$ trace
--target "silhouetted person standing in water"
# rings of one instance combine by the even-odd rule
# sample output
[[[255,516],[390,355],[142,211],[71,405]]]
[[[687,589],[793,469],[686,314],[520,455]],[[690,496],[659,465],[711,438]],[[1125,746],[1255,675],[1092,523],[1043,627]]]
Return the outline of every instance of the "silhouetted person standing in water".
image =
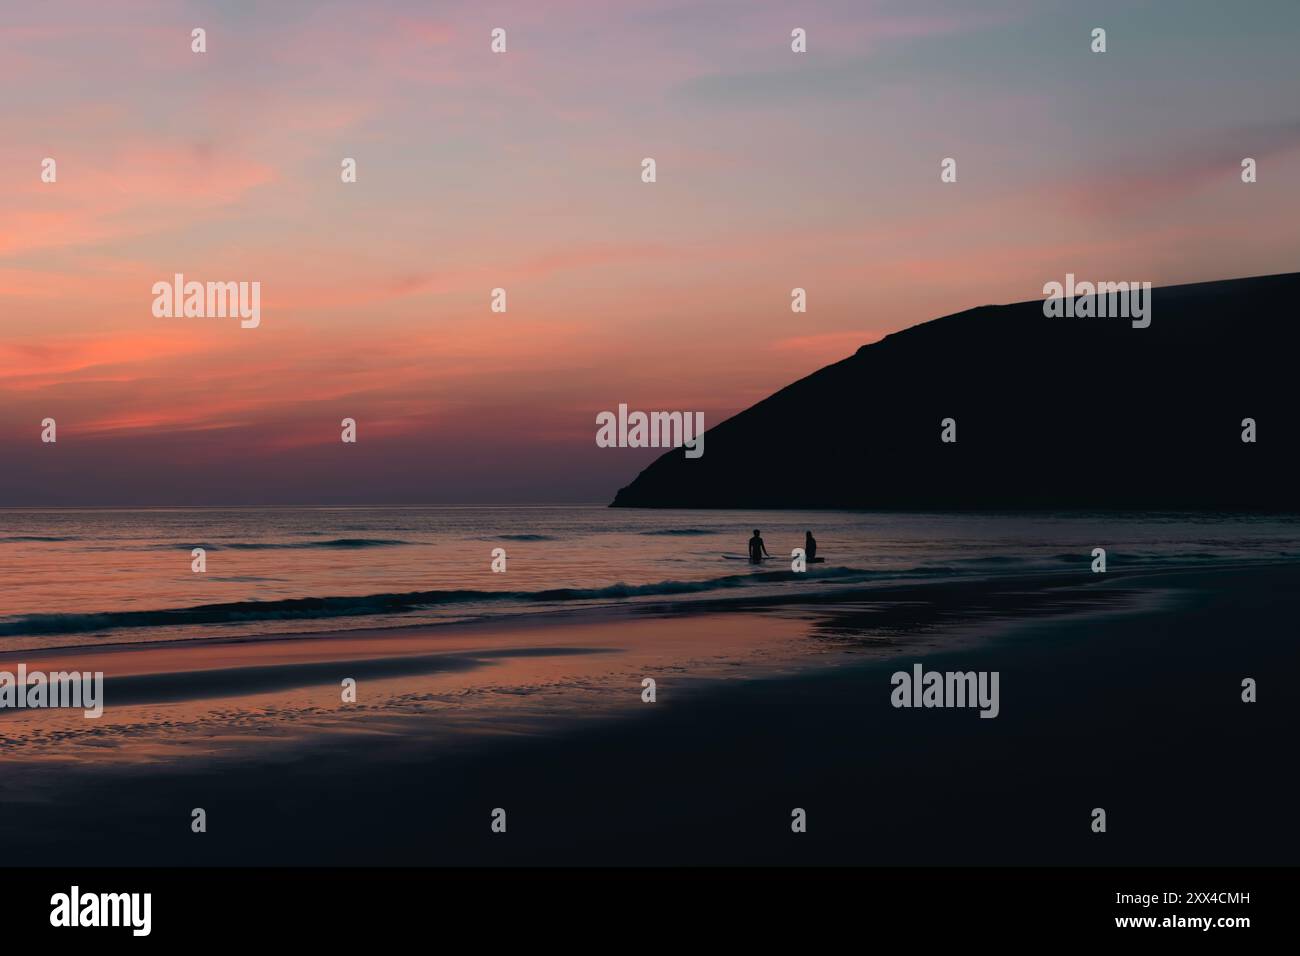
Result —
[[[754,529],[753,537],[749,540],[749,559],[751,563],[760,563],[764,557],[770,557],[761,538],[759,529]]]
[[[811,531],[807,531],[805,542],[805,557],[810,562],[816,557],[817,547],[817,543]]]

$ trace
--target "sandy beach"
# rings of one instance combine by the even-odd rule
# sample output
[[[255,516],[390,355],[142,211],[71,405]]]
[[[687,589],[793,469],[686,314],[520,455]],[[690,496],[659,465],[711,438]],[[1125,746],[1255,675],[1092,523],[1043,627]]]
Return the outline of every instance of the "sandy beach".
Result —
[[[106,713],[97,721],[64,712],[10,711],[3,715],[3,839],[32,864],[317,864],[1050,863],[1251,864],[1293,860],[1299,831],[1285,811],[1297,795],[1286,681],[1300,660],[1295,641],[1277,622],[1295,619],[1300,566],[1282,564],[1096,575],[1043,575],[902,586],[815,603],[736,599],[608,611],[526,615],[511,621],[175,645],[74,648],[21,655],[29,668],[103,670]],[[997,670],[1003,699],[996,720],[958,709],[897,709],[890,705],[890,674],[918,662],[940,670]],[[1107,808],[1108,833],[1089,831],[1092,808]],[[1242,677],[1259,681],[1259,702],[1241,702]],[[357,680],[357,703],[340,702],[340,681]],[[206,809],[208,833],[189,830],[194,807]],[[808,833],[791,833],[791,810],[808,813]],[[507,810],[507,833],[492,833],[490,813]],[[656,680],[656,702],[641,700],[644,677]]]

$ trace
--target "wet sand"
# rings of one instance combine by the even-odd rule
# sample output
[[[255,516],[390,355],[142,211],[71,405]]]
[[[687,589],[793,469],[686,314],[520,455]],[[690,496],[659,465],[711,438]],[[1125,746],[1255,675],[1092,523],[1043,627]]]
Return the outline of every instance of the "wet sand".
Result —
[[[812,604],[719,602],[364,634],[54,651],[20,657],[32,669],[100,669],[107,678],[104,718],[36,711],[0,714],[3,814],[0,837],[22,862],[111,864],[876,863],[1278,863],[1296,858],[1293,676],[1300,660],[1292,630],[1300,597],[1300,567],[1270,566],[918,585]],[[916,661],[931,669],[1000,671],[1000,716],[979,720],[976,710],[892,708],[889,675]],[[1239,681],[1249,675],[1260,681],[1259,703],[1241,703]],[[358,681],[358,703],[340,702],[339,682],[350,675]],[[1109,832],[1091,833],[1090,811],[1107,808]],[[189,831],[193,807],[207,810],[208,833]],[[808,810],[808,833],[789,830],[794,807]],[[507,810],[507,833],[491,832],[491,811]],[[657,680],[657,702],[643,703],[641,679]]]

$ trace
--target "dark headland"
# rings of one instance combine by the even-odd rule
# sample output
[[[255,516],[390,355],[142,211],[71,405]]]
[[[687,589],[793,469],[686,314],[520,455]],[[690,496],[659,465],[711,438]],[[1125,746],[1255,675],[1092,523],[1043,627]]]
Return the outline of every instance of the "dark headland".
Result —
[[[943,509],[1044,508],[1295,510],[1300,499],[1291,462],[1300,430],[1296,389],[1300,371],[1300,273],[1151,289],[1151,325],[1137,329],[1125,317],[1045,317],[1042,300],[975,308],[896,332],[789,386],[707,431],[703,457],[688,460],[680,448],[665,453],[616,494],[614,507]],[[957,442],[941,442],[941,421],[955,418]],[[1243,418],[1255,420],[1256,442],[1243,442]]]

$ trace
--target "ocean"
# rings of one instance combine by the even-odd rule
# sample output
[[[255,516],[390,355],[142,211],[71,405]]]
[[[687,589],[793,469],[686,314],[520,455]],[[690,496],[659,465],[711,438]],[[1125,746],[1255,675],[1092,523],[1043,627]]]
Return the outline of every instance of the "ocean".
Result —
[[[0,510],[0,650],[351,630],[471,620],[578,607],[751,595],[795,601],[817,592],[914,580],[1029,573],[1089,572],[1094,547],[1106,548],[1108,569],[1287,560],[1300,555],[1300,519],[1294,516],[1063,513],[1059,514],[928,514],[853,512],[628,510],[591,506]],[[790,551],[802,546],[806,529],[814,531],[824,562],[798,575],[790,571]],[[752,529],[759,528],[774,560],[754,568],[743,559]],[[506,550],[507,572],[493,573],[490,567],[494,548]],[[191,571],[191,549],[206,549],[206,572]]]

